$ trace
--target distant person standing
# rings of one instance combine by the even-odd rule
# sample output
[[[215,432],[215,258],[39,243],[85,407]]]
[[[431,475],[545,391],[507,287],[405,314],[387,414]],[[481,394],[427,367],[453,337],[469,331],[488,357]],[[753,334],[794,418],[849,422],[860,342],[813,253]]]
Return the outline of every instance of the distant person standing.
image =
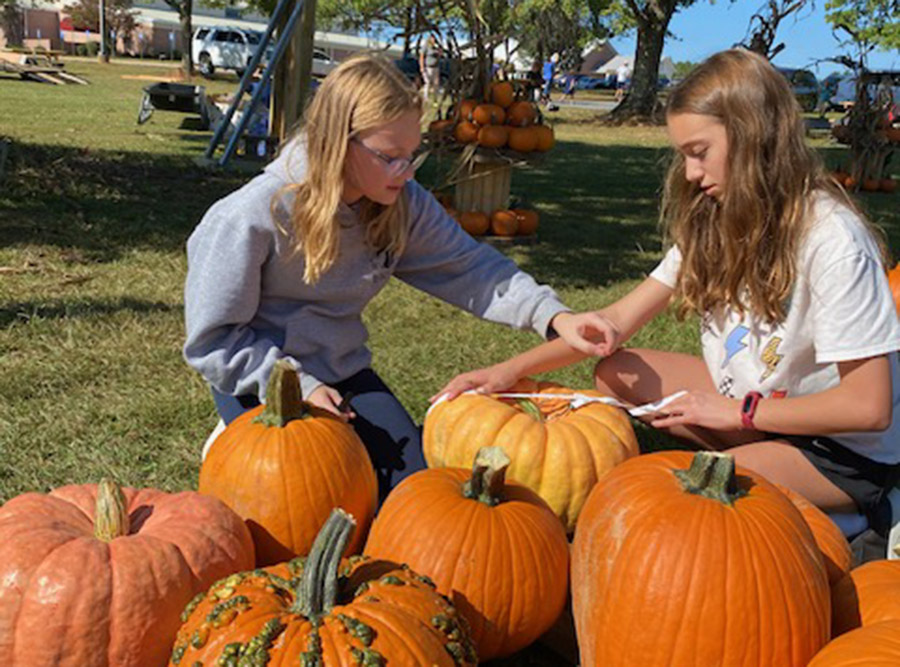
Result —
[[[536,103],[540,102],[543,82],[541,69],[542,65],[541,60],[536,58],[533,62],[531,68],[526,74],[525,78],[526,94],[526,98],[531,100]]]
[[[420,71],[424,85],[423,95],[426,102],[428,102],[431,94],[438,91],[440,82],[439,65],[441,53],[440,45],[433,35],[429,35],[424,46],[420,51],[419,59]]]
[[[564,95],[563,99],[566,101],[570,101],[574,99],[574,94],[576,86],[576,74],[573,72],[568,72],[565,79],[565,84]]]
[[[541,101],[547,105],[548,109],[552,109],[551,91],[552,87],[552,83],[560,57],[558,53],[554,52],[549,59],[543,66],[543,87],[541,95]]]
[[[622,100],[624,97],[629,85],[632,72],[630,64],[626,61],[617,68],[616,73],[617,80],[616,87],[615,99],[617,102]]]

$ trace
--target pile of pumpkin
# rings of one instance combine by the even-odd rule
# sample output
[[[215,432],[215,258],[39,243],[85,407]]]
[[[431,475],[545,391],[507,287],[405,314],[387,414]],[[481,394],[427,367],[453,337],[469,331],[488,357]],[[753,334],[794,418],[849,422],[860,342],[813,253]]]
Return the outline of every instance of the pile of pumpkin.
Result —
[[[448,114],[448,118],[431,121],[428,131],[434,140],[442,140],[451,137],[461,144],[476,144],[489,148],[508,148],[519,153],[545,152],[554,147],[555,139],[552,128],[543,124],[537,108],[532,102],[516,98],[512,83],[508,81],[495,81],[490,84],[485,102],[470,98],[461,100]]]
[[[521,236],[531,236],[536,233],[539,221],[539,216],[537,212],[531,209],[518,208],[514,209],[502,209],[494,211],[490,214],[478,211],[470,211],[460,212],[449,206],[448,212],[471,236],[480,236],[490,233],[496,236],[506,237]]]
[[[561,397],[571,389],[527,380],[514,389],[532,398],[468,395],[436,404],[426,417],[424,439],[429,469],[410,475],[388,495],[376,517],[377,483],[367,452],[350,425],[301,401],[296,373],[284,362],[271,375],[266,404],[238,418],[216,439],[200,471],[200,493],[121,489],[107,483],[18,496],[0,508],[0,658],[3,664],[144,667],[159,665],[466,665],[517,652],[549,630],[570,600],[583,665],[797,665],[899,664],[900,653],[900,562],[878,562],[850,571],[850,549],[834,523],[804,499],[734,466],[731,456],[713,453],[663,452],[641,456],[626,414],[599,402],[575,404]]]
[[[897,181],[891,177],[886,177],[881,179],[873,178],[864,178],[860,184],[855,176],[840,168],[831,172],[831,177],[838,183],[848,190],[853,190],[859,185],[860,189],[867,192],[877,192],[892,193],[897,190]]]

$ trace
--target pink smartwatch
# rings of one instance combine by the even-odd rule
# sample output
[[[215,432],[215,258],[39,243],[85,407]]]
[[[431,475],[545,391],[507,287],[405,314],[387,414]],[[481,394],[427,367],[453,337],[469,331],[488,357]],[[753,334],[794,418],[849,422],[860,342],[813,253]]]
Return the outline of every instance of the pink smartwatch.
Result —
[[[753,391],[746,393],[741,406],[741,419],[743,429],[750,430],[756,428],[753,421],[758,404],[763,397],[760,392]]]

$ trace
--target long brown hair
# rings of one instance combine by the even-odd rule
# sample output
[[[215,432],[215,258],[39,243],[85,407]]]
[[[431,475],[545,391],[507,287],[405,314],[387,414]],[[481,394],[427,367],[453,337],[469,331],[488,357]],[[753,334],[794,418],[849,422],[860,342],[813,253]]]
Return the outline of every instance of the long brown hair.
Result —
[[[381,55],[365,54],[349,58],[329,74],[317,91],[298,130],[305,140],[297,143],[297,150],[306,150],[307,173],[301,182],[287,186],[295,195],[290,221],[294,251],[303,253],[305,261],[304,280],[313,285],[333,264],[339,252],[340,228],[337,213],[343,188],[343,170],[349,141],[359,132],[391,122],[410,110],[422,111],[421,99],[417,91],[391,61]],[[366,222],[368,241],[373,247],[396,255],[402,253],[408,234],[408,205],[405,192],[393,204],[386,206],[363,200],[360,217]],[[274,213],[283,193],[279,193],[272,202]]]
[[[679,314],[703,313],[722,307],[751,312],[770,322],[782,322],[797,273],[798,252],[806,231],[814,192],[824,193],[858,212],[846,192],[829,177],[818,153],[807,145],[801,110],[786,80],[764,57],[736,48],[715,54],[690,73],[668,96],[666,115],[689,113],[711,116],[724,125],[728,142],[727,173],[723,196],[718,201],[702,193],[698,184],[686,180],[684,158],[677,150],[666,175],[660,219],[666,239],[680,249],[683,258],[676,290]],[[879,234],[869,225],[880,244]]]

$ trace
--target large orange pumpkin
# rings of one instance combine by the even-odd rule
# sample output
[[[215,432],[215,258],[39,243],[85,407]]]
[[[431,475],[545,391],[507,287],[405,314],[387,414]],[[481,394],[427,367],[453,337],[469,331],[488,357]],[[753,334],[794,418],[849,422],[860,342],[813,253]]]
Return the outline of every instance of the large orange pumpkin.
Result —
[[[490,89],[490,95],[492,103],[497,105],[505,109],[509,107],[514,101],[514,89],[512,84],[508,81],[496,81],[491,84]]]
[[[509,125],[520,127],[524,127],[530,125],[535,121],[537,114],[535,106],[530,102],[524,100],[513,103],[507,111],[507,121]]]
[[[378,491],[376,476],[366,449],[352,428],[330,413],[302,402],[297,372],[289,362],[282,360],[276,363],[269,380],[266,403],[238,417],[214,442],[200,470],[199,491],[219,498],[246,520],[256,545],[257,565],[269,565],[308,553],[317,534],[334,507],[342,506],[359,518],[360,529],[349,545],[351,554],[360,550],[376,507]]]
[[[818,653],[807,667],[895,667],[900,664],[900,619],[878,623],[857,629],[833,640]]]
[[[459,468],[438,468],[421,471],[405,479],[388,497],[373,524],[364,553],[374,558],[408,563],[412,569],[430,577],[468,621],[480,660],[510,655],[530,644],[552,626],[562,612],[567,597],[568,543],[562,526],[548,505],[528,487],[504,480],[510,460],[498,446],[480,449],[471,471]]]
[[[900,560],[875,560],[854,569],[836,584],[833,591],[833,634],[836,636],[860,626],[865,626],[885,620],[900,620]]]
[[[900,262],[893,269],[889,271],[888,276],[889,285],[892,292],[893,297],[898,314],[900,316]]]
[[[573,409],[569,401],[558,399],[500,399],[485,395],[465,394],[453,400],[436,404],[425,417],[423,438],[424,454],[429,467],[467,467],[481,446],[501,446],[512,459],[508,477],[529,487],[540,495],[560,518],[569,533],[573,530],[581,508],[594,484],[614,466],[639,453],[636,439],[628,417],[622,410],[598,403],[591,403]],[[515,393],[571,394],[574,390],[552,383],[523,379],[510,391]],[[583,395],[600,396],[599,392],[578,390]]]
[[[474,99],[463,99],[458,106],[459,112],[458,119],[461,121],[472,121],[472,113],[478,104],[478,101]]]
[[[812,531],[813,535],[823,557],[830,586],[833,586],[851,571],[853,563],[852,553],[849,544],[838,526],[824,513],[800,494],[780,485],[776,485],[791,501],[800,512]]]
[[[467,211],[459,214],[458,220],[465,231],[474,236],[483,235],[490,229],[490,222],[489,218],[485,213],[476,211]]]
[[[502,125],[506,116],[504,109],[498,105],[492,104],[481,104],[475,108],[472,114],[472,118],[477,124],[482,126],[489,125]]]
[[[231,572],[253,566],[253,542],[242,520],[217,499],[192,492],[170,494],[152,489],[122,489],[107,480],[98,485],[65,486],[45,494],[29,493],[15,497],[0,508],[0,665],[36,667],[150,667],[165,665],[184,605],[199,591]]]
[[[336,510],[323,527],[309,555],[278,566],[231,575],[191,602],[183,612],[184,624],[178,633],[169,665],[183,667],[198,665],[299,665],[314,666],[385,665],[474,666],[477,660],[464,623],[450,603],[435,591],[429,579],[396,564],[356,557],[340,560],[354,526],[354,519],[341,510]]]
[[[733,456],[711,452],[659,452],[630,459],[610,472],[595,487],[581,513],[572,549],[573,612],[583,665],[599,666],[716,665],[720,667],[804,667],[828,640],[830,632],[830,603],[827,576],[811,530],[788,498],[760,476],[734,467]]]

